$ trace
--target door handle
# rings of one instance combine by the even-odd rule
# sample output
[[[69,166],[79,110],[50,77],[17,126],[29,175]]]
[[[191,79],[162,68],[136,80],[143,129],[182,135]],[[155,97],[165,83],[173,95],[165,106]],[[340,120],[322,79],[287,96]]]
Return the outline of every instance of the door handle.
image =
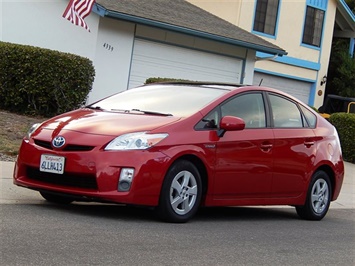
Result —
[[[308,148],[315,144],[315,142],[314,141],[306,140],[305,142],[304,140],[304,145]]]
[[[269,143],[262,143],[260,147],[263,152],[267,152],[271,150],[273,146],[273,144]]]

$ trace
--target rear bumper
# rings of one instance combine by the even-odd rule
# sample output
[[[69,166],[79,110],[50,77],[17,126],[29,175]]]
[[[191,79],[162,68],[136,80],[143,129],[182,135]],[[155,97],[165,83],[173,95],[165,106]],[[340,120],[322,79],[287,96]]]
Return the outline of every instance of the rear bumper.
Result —
[[[334,184],[332,201],[335,201],[338,197],[340,193],[342,186],[345,174],[345,167],[343,161],[339,161],[335,166],[335,180]]]

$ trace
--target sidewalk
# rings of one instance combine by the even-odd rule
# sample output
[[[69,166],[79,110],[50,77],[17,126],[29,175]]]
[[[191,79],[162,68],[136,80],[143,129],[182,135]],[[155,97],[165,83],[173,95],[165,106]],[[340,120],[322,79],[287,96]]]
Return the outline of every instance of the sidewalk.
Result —
[[[337,200],[331,203],[330,208],[350,208],[355,209],[355,164],[347,163],[349,162],[344,162],[345,166],[345,175],[341,191],[339,196]]]
[[[39,194],[34,191],[27,189],[21,188],[12,184],[12,178],[14,163],[12,162],[4,162],[0,161],[0,203],[3,204],[20,203],[24,202],[29,203],[39,203],[44,200]],[[345,175],[343,184],[340,195],[336,201],[332,202],[330,208],[340,208],[355,209],[355,164],[345,162]]]

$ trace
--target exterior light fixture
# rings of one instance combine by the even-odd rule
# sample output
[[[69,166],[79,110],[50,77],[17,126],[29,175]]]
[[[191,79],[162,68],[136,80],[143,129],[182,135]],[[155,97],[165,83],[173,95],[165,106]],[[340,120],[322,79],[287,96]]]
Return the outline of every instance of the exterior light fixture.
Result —
[[[324,75],[320,83],[321,86],[325,84],[327,81],[327,77],[328,76]]]

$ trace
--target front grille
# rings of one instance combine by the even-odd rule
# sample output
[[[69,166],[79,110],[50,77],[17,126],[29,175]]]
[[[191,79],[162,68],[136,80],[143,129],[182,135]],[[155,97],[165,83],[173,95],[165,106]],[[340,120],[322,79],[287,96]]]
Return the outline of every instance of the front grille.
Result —
[[[50,142],[46,141],[38,140],[36,139],[34,140],[35,144],[39,146],[47,149],[51,149],[51,150],[53,149]]]
[[[39,171],[37,168],[31,167],[27,167],[27,174],[28,178],[33,180],[40,181],[45,183],[63,186],[74,187],[89,189],[93,189],[97,190],[97,184],[95,175],[83,174],[76,174],[70,173],[58,174],[43,172]]]
[[[95,148],[93,147],[95,146],[80,145],[68,144],[61,150],[66,151],[90,151]],[[46,141],[35,139],[34,141],[36,145],[37,145],[44,148],[48,149],[53,150],[53,146],[52,148],[51,143],[52,142]]]
[[[95,146],[91,146],[77,145],[68,145],[62,150],[67,151],[89,151],[93,149],[94,147]]]

